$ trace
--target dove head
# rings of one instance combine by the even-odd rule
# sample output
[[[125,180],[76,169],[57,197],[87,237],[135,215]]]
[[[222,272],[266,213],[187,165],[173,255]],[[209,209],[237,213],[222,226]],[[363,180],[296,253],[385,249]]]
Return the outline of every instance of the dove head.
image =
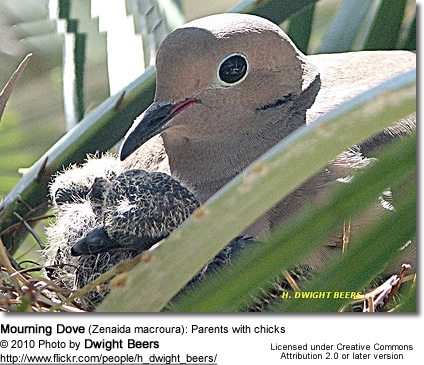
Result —
[[[281,91],[285,89],[293,93],[300,94],[302,77],[300,54],[291,41],[278,26],[264,19],[255,16],[236,14],[220,14],[199,19],[191,22],[171,33],[162,43],[157,54],[157,79],[156,102],[176,102],[195,97],[206,97],[210,94],[219,101],[230,96],[234,103],[244,103],[259,107],[268,103],[269,92],[259,95],[254,91],[260,91],[263,80],[271,83],[268,88],[275,84]]]
[[[305,122],[305,111],[313,102],[319,86],[319,78],[313,67],[308,64],[305,57],[279,27],[271,22],[257,16],[237,14],[219,14],[195,20],[177,29],[165,38],[158,51],[156,63],[157,71],[157,83],[155,101],[135,123],[128,134],[121,150],[121,159],[125,159],[143,143],[158,133],[162,134],[172,173],[190,183],[193,173],[199,178],[198,161],[208,165],[209,171],[205,176],[212,175],[221,180],[228,180],[256,158]],[[308,92],[312,84],[316,86],[312,92]]]

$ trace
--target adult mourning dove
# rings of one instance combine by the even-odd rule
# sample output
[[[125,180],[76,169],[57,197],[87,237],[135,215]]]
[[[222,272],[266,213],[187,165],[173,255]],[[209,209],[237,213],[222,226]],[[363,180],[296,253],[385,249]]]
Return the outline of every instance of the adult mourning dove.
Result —
[[[415,54],[402,51],[380,52],[364,52],[309,56],[303,55],[280,28],[271,22],[257,16],[237,14],[219,14],[192,21],[177,29],[167,36],[159,48],[156,61],[157,79],[155,101],[135,122],[126,137],[120,151],[120,157],[127,169],[135,167],[151,170],[167,171],[191,187],[202,202],[206,200],[253,161],[293,131],[343,102],[391,77],[415,67]],[[268,231],[270,227],[293,214],[303,202],[313,199],[322,187],[347,173],[339,164],[330,164],[328,168],[286,198],[244,233],[256,236]],[[378,141],[393,133],[403,133],[414,128],[415,119],[411,118],[391,130],[385,131],[375,140],[363,145],[364,150],[373,149]],[[354,155],[354,159],[366,160],[359,149]]]

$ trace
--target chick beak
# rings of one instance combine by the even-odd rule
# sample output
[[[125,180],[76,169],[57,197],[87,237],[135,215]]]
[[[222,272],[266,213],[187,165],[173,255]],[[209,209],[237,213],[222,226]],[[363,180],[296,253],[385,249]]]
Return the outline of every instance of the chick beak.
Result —
[[[112,240],[108,235],[104,228],[105,227],[98,227],[89,232],[85,237],[79,240],[72,246],[71,251],[71,256],[76,256],[92,254],[97,254],[102,252],[106,252],[113,249],[120,248],[121,246]]]

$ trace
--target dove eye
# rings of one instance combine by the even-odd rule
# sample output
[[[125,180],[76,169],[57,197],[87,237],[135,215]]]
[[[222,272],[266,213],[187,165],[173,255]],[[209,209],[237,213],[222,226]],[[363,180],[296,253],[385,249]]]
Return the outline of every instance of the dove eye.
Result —
[[[219,80],[222,83],[227,86],[231,86],[240,82],[244,80],[247,75],[249,70],[249,66],[248,61],[245,55],[238,53],[232,53],[224,58],[221,62],[218,71],[217,76]]]

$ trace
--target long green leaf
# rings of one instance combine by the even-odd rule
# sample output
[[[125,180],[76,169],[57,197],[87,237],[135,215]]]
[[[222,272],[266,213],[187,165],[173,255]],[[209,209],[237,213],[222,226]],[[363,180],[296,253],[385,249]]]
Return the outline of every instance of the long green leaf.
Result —
[[[416,50],[416,16],[415,16],[410,27],[408,31],[408,34],[405,41],[401,48],[407,50]]]
[[[152,249],[149,260],[130,271],[126,288],[111,293],[99,307],[99,311],[158,311],[211,259],[233,238],[295,188],[322,169],[329,161],[344,150],[374,134],[415,110],[415,70],[393,79],[355,98],[323,116],[314,123],[297,130],[259,159],[205,203],[193,217],[187,221],[162,244]],[[282,176],[286,177],[282,182]]]
[[[372,184],[380,186],[385,183],[392,186],[401,184],[408,189],[403,189],[403,194],[396,201],[396,212],[388,213],[378,222],[370,227],[360,238],[349,244],[347,254],[305,286],[302,290],[334,293],[341,292],[361,292],[377,275],[381,273],[389,261],[403,252],[399,250],[407,241],[413,239],[416,233],[416,189],[414,176],[416,171],[416,142],[414,138],[409,144],[401,143],[393,151],[389,151],[389,158],[381,162],[382,166],[375,169],[381,171],[368,179],[363,179],[365,189]],[[310,311],[315,312],[336,311],[350,300],[346,298],[328,298],[331,300],[313,300],[309,299],[289,300],[283,302],[275,309],[279,311]]]
[[[308,47],[312,30],[313,18],[314,17],[315,5],[307,7],[297,14],[291,18],[287,34],[301,51],[306,54],[308,53]]]
[[[8,81],[4,87],[0,92],[0,122],[7,103],[13,90],[18,82],[21,76],[32,56],[32,54],[28,54],[22,61],[17,68]]]
[[[400,32],[404,17],[407,0],[383,0],[376,15],[367,40],[364,46],[364,50],[381,50],[396,49],[398,45]]]
[[[341,227],[346,217],[353,218],[375,203],[382,190],[397,180],[406,181],[411,184],[410,173],[415,173],[415,139],[411,137],[411,143],[402,143],[394,149],[390,148],[380,161],[367,169],[362,175],[356,177],[353,183],[338,188],[324,204],[304,209],[303,213],[285,223],[281,230],[274,233],[270,240],[247,252],[226,269],[210,278],[196,288],[184,293],[170,307],[172,311],[217,312],[242,310],[247,308],[273,280],[284,269],[288,270],[321,247],[335,227]],[[323,292],[358,292],[381,268],[406,240],[410,238],[411,230],[415,230],[414,207],[415,189],[408,189],[411,198],[402,205],[397,205],[397,214],[387,214],[388,225],[380,226],[378,231],[372,233],[378,237],[367,237],[357,244],[352,244],[354,249],[348,251],[349,255],[341,260],[323,275],[301,289],[306,291]],[[280,311],[336,311],[344,301],[339,300],[331,301],[327,300],[296,299],[290,298],[273,309]],[[407,237],[400,237],[399,232],[404,232]],[[358,285],[358,278],[362,279]],[[352,284],[353,279],[356,285]],[[406,207],[406,211],[401,210]]]
[[[286,0],[269,0],[263,1],[249,0],[245,0],[229,10],[229,12],[246,13],[260,16],[279,24],[288,19],[292,16],[301,11],[306,7],[318,2],[318,0],[300,0],[296,1]]]

